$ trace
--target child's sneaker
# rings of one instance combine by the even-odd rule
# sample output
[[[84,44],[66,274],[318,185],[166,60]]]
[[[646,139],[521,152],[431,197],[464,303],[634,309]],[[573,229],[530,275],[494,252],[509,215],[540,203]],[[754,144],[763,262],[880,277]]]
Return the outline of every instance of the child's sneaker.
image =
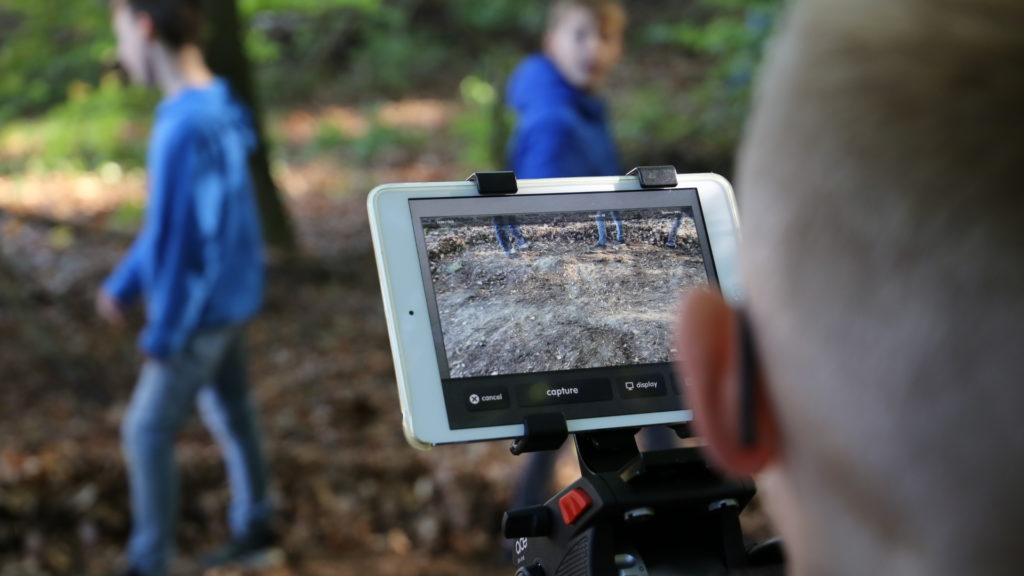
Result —
[[[242,537],[233,539],[223,548],[203,558],[200,562],[200,568],[204,571],[215,567],[233,564],[240,564],[248,566],[254,566],[267,564],[271,556],[275,555],[276,550],[277,538],[270,529],[260,529],[249,533]]]

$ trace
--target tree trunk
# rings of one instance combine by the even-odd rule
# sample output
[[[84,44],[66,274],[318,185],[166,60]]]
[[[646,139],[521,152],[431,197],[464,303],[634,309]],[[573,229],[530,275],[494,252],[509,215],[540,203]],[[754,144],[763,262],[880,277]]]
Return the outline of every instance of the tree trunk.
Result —
[[[250,65],[243,48],[241,23],[236,0],[217,0],[206,4],[206,21],[209,28],[206,41],[205,52],[209,65],[215,72],[228,80],[233,90],[251,111],[258,141],[258,147],[250,162],[251,172],[259,206],[265,238],[269,245],[288,251],[295,250],[295,238],[293,226],[271,174],[268,158],[268,148],[263,125],[262,111],[254,90]]]

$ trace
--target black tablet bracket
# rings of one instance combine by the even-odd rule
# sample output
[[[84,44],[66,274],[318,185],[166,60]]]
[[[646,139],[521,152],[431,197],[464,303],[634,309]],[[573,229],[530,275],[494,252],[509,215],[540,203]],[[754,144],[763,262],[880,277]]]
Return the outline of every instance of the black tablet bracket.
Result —
[[[611,472],[622,472],[628,477],[634,476],[642,472],[642,460],[634,438],[640,428],[625,428],[574,433],[581,472],[585,475],[592,475]],[[566,418],[559,412],[526,415],[523,420],[524,428],[523,436],[514,440],[510,447],[510,451],[514,456],[525,453],[560,449],[569,435]],[[636,468],[627,473],[626,468]]]
[[[518,187],[515,173],[511,171],[496,171],[492,172],[475,172],[466,180],[476,183],[479,195],[509,195],[517,193]]]
[[[524,416],[524,432],[523,436],[513,441],[510,450],[513,455],[519,455],[524,453],[559,449],[568,437],[568,430],[566,420],[562,413],[543,413]]]
[[[628,172],[626,176],[637,176],[642,189],[665,188],[674,188],[678,186],[677,172],[675,166],[638,166]]]

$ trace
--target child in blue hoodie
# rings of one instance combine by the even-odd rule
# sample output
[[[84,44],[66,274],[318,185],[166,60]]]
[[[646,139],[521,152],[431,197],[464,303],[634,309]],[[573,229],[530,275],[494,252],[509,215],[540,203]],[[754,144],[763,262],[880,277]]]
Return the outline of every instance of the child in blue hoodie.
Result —
[[[138,341],[146,359],[122,426],[122,438],[129,475],[133,521],[125,575],[165,575],[173,544],[178,495],[173,449],[174,439],[195,404],[225,454],[232,497],[229,521],[233,542],[212,560],[223,563],[269,547],[272,542],[266,473],[248,389],[243,328],[261,307],[264,279],[263,246],[248,161],[256,141],[249,112],[235,99],[225,81],[212,75],[198,46],[202,0],[115,0],[113,7],[119,59],[133,81],[159,87],[165,96],[158,108],[148,153],[148,205],[144,223],[132,247],[97,295],[97,311],[115,326],[123,323],[123,311],[139,298],[145,301],[147,323]]]
[[[558,0],[551,6],[541,54],[526,57],[511,76],[507,92],[507,102],[517,116],[516,127],[510,143],[508,163],[519,178],[548,178],[621,175],[623,171],[607,120],[605,103],[595,94],[621,57],[626,16],[621,4],[612,0]],[[555,462],[556,452],[540,452],[529,455],[523,477],[515,497],[515,506],[525,506],[544,500]],[[599,248],[606,244],[605,211],[597,214]],[[611,211],[616,227],[616,241],[623,242],[623,229],[617,213]]]
[[[519,178],[543,178],[622,175],[622,169],[617,150],[607,123],[606,104],[595,94],[621,57],[623,33],[626,19],[625,12],[618,2],[610,0],[559,0],[552,5],[549,15],[543,53],[527,57],[512,75],[508,86],[507,101],[518,117],[509,152],[509,164]],[[609,212],[598,212],[597,217],[598,239],[595,247],[603,248],[607,241],[605,219]],[[613,244],[624,244],[622,223],[617,212],[610,211],[617,231]]]
[[[516,69],[509,82],[507,100],[517,116],[516,128],[511,141],[509,164],[519,178],[547,178],[622,175],[623,171],[607,120],[605,103],[595,94],[621,57],[626,15],[620,3],[614,0],[557,0],[550,8],[543,53],[529,56]],[[529,454],[524,476],[516,492],[514,506],[521,507],[543,501],[548,497],[547,488],[553,474],[556,452],[547,451]],[[623,226],[616,211],[597,212],[598,240],[595,248],[604,248],[607,241],[605,217],[611,215],[617,229],[612,245],[622,245],[624,241]],[[646,448],[651,449],[667,449],[674,445],[674,435],[666,428],[645,429]]]
[[[519,65],[508,83],[507,101],[517,117],[516,128],[511,141],[509,163],[519,178],[544,178],[621,175],[622,169],[615,144],[608,126],[605,103],[595,94],[621,57],[625,14],[619,3],[608,0],[561,0],[552,4],[542,53],[529,56]]]

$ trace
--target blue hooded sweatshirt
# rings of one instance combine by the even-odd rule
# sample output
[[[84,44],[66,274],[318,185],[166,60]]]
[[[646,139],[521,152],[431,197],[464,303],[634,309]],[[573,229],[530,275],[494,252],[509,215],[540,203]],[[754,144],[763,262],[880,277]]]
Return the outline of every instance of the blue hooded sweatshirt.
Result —
[[[242,323],[254,316],[261,306],[264,286],[263,242],[249,169],[249,157],[256,143],[250,114],[233,96],[225,80],[218,79],[206,87],[189,89],[163,101],[158,107],[148,152],[148,204],[144,223],[129,252],[104,285],[104,290],[125,307],[141,295],[146,300],[147,324],[140,336],[140,346],[150,357],[165,358],[179,352],[196,329]]]
[[[526,57],[510,78],[506,98],[508,104],[517,115],[517,121],[509,149],[509,165],[519,178],[541,178],[621,175],[618,153],[607,124],[605,103],[598,98],[574,87],[565,80],[550,59],[540,53]]]

